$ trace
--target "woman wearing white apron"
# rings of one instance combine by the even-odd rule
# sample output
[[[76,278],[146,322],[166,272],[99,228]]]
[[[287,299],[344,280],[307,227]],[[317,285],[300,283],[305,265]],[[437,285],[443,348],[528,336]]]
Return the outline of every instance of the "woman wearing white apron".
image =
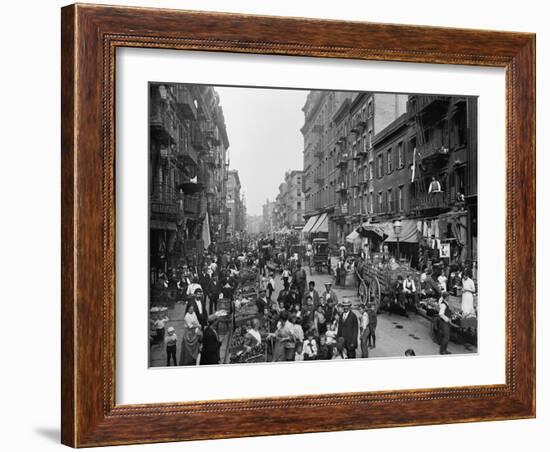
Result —
[[[471,274],[469,270],[465,270],[462,281],[462,298],[461,305],[462,313],[463,317],[474,316],[476,315],[474,303],[475,284],[471,278]]]

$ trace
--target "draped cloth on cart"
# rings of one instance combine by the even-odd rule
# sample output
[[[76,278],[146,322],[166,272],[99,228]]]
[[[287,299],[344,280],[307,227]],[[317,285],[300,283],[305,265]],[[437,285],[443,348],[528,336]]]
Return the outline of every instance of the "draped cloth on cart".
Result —
[[[354,230],[347,236],[346,237],[346,241],[349,243],[355,243],[356,241],[360,241],[362,238],[362,236],[355,230]]]
[[[406,219],[401,221],[402,226],[401,231],[398,238],[395,234],[394,229],[392,223],[385,223],[384,228],[388,236],[384,242],[397,242],[399,237],[399,242],[406,243],[418,243],[419,241],[420,232],[417,225],[417,220],[408,220]]]
[[[310,217],[302,230],[302,233],[309,233],[315,225],[319,218],[319,215],[315,215],[311,217]]]

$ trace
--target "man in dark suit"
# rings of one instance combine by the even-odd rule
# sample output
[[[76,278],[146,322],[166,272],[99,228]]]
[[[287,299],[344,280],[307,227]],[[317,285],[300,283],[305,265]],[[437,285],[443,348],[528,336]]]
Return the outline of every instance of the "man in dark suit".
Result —
[[[208,322],[208,314],[206,309],[206,305],[204,300],[202,287],[201,289],[200,287],[195,290],[194,295],[194,299],[189,302],[194,304],[194,311],[197,317],[197,318],[203,329],[205,328]]]
[[[207,318],[208,324],[203,333],[201,356],[200,363],[202,365],[212,365],[219,364],[220,360],[220,350],[221,342],[215,328],[216,316],[212,314]]]
[[[358,333],[358,319],[351,309],[351,301],[345,300],[341,303],[343,311],[339,322],[337,336],[343,338],[344,342],[344,346],[347,352],[347,357],[351,359],[356,357],[356,353]]]
[[[328,325],[332,324],[333,321],[338,310],[334,303],[334,301],[331,297],[325,304],[325,316],[327,324]]]
[[[297,264],[297,268],[292,276],[292,280],[293,284],[298,288],[299,298],[299,302],[301,306],[306,290],[307,282],[307,275],[305,269],[303,269],[300,262],[298,260]]]
[[[259,296],[256,301],[256,305],[258,309],[258,313],[262,316],[264,315],[268,305],[268,300],[266,294],[266,290],[262,287],[259,292]]]
[[[211,314],[215,312],[217,308],[217,304],[219,297],[220,293],[222,292],[222,288],[220,282],[215,274],[211,279],[209,287],[209,313]]]

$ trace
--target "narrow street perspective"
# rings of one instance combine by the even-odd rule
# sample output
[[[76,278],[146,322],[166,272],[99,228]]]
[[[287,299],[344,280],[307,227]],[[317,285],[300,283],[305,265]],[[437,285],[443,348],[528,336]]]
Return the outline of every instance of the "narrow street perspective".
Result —
[[[312,91],[182,84],[150,83],[149,88],[149,363],[150,367],[265,363],[269,362],[437,356],[477,353],[478,304],[477,271],[477,98],[464,96],[403,94],[341,91]]]

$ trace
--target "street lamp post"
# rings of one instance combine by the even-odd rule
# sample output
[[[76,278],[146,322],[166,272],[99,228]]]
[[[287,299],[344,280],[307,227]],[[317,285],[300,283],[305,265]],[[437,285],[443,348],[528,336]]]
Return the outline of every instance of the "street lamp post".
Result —
[[[397,259],[398,263],[400,259],[400,245],[399,241],[400,235],[402,231],[402,223],[399,219],[395,219],[393,223],[393,228],[397,243]]]

